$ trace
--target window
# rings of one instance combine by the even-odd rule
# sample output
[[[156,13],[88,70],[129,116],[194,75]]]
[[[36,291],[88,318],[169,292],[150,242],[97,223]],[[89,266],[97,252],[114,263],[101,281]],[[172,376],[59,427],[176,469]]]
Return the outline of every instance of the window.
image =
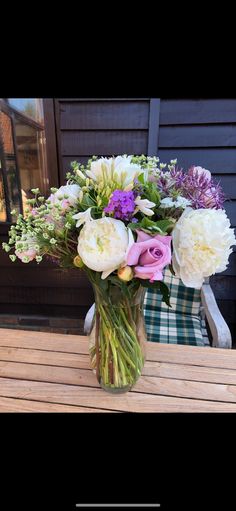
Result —
[[[44,121],[42,99],[8,98],[0,101],[0,222],[10,222],[16,219],[10,214],[13,209],[24,214],[27,206],[26,199],[32,197],[31,189],[38,187],[43,194],[47,193],[49,184],[46,161]]]

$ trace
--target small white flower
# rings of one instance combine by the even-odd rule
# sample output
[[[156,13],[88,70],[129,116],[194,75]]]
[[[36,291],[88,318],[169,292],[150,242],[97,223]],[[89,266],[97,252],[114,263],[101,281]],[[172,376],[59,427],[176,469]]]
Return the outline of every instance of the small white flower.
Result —
[[[160,203],[160,207],[165,208],[170,208],[175,207],[175,203],[171,197],[167,197],[163,199],[162,199]]]
[[[188,206],[191,206],[192,205],[191,201],[183,197],[179,196],[176,201],[176,203],[175,201],[176,207],[182,207],[180,208],[184,209]]]
[[[139,195],[135,200],[136,208],[134,214],[140,211],[146,215],[149,216],[151,216],[155,213],[149,208],[152,208],[156,206],[156,204],[146,199],[141,199],[141,197]]]
[[[76,223],[76,227],[80,227],[83,224],[89,222],[93,220],[91,216],[91,209],[92,209],[91,207],[86,210],[87,211],[81,212],[80,212],[72,216],[72,218],[77,219],[78,219],[78,222]]]
[[[176,200],[170,197],[165,198],[161,200],[160,207],[165,208],[180,208],[184,209],[188,206],[191,206],[191,201],[183,197],[179,196]]]

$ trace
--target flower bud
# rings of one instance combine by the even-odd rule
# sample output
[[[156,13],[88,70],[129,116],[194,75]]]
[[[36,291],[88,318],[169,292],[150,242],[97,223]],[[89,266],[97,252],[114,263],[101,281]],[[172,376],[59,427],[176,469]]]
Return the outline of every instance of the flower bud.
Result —
[[[84,264],[80,256],[78,255],[73,259],[73,263],[76,267],[81,268],[85,265]]]
[[[132,268],[130,266],[126,266],[122,268],[119,268],[118,272],[118,276],[120,280],[128,282],[128,281],[132,280],[132,279],[134,275]]]

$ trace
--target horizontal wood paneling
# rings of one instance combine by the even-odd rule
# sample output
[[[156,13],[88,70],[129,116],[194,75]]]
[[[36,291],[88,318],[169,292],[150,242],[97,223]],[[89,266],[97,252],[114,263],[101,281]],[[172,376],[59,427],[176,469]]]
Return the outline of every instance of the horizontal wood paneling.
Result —
[[[214,123],[218,124],[223,123],[236,123],[236,99],[212,99],[193,99],[175,100],[169,99],[161,101],[160,118],[160,125],[179,124],[199,124]]]
[[[74,130],[99,130],[104,129],[108,130],[129,129],[137,130],[140,129],[148,129],[149,121],[149,101],[126,102],[122,101],[111,101],[107,102],[99,101],[96,102],[86,101],[76,103],[68,101],[66,102],[61,102],[59,107],[61,122],[61,129]]]
[[[232,201],[227,201],[224,203],[224,207],[231,222],[231,224],[234,228],[236,225],[236,201]]]
[[[215,148],[204,147],[196,148],[177,147],[173,148],[159,148],[158,155],[162,162],[168,162],[172,159],[177,158],[177,164],[185,169],[189,168],[192,165],[198,165],[208,169],[215,174],[232,174],[236,173],[236,148],[223,148],[213,147]],[[204,127],[202,127],[203,131]]]
[[[229,259],[229,263],[228,268],[220,275],[231,275],[236,276],[236,251],[233,251],[230,255]],[[236,318],[235,319],[236,321]]]
[[[213,287],[216,293],[219,300],[236,300],[236,276],[227,276],[220,274],[216,275],[211,277],[211,284]]]
[[[235,175],[225,174],[227,175],[213,174],[214,179],[219,183],[223,190],[227,198],[234,199],[236,199],[236,173]]]
[[[1,286],[14,286],[29,287],[29,283],[31,283],[32,287],[45,287],[49,285],[51,287],[68,287],[80,289],[83,293],[85,288],[89,287],[89,282],[84,272],[78,269],[74,269],[66,270],[53,268],[37,267],[23,264],[15,269],[13,262],[9,261],[12,265],[9,272],[9,268],[1,272]]]
[[[83,291],[79,288],[73,288],[63,287],[63,292],[58,291],[57,288],[51,287],[23,287],[17,286],[13,287],[5,286],[1,286],[0,303],[33,304],[41,304],[62,305],[66,304],[66,306],[73,305],[83,306],[92,304],[94,300],[92,288],[83,288]]]
[[[102,130],[98,131],[94,130],[86,131],[65,131],[61,130],[61,147],[62,155],[72,155],[76,154],[81,155],[93,154],[98,155],[103,155],[107,153],[108,147],[110,152],[110,153],[115,155],[127,153],[128,154],[139,154],[146,153],[147,151],[148,132],[145,130],[134,130],[127,131],[123,130],[111,131]]]
[[[208,125],[207,123],[204,127],[200,125],[178,126],[160,126],[159,135],[159,147],[162,148],[169,147],[173,148],[173,154],[175,147],[230,147],[236,147],[236,125]]]

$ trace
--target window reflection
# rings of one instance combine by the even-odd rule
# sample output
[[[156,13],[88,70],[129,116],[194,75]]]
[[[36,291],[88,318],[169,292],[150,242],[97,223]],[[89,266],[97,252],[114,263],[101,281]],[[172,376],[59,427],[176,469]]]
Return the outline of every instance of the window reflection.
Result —
[[[11,106],[28,117],[29,117],[40,123],[43,123],[43,112],[42,99],[40,98],[8,98],[8,101]]]
[[[34,126],[27,124],[20,118],[16,118],[15,123],[16,144],[22,193],[23,213],[25,213],[26,199],[32,197],[31,189],[38,187],[43,194],[45,190],[45,179],[46,181],[45,166],[43,160],[43,131]]]
[[[4,154],[4,162],[2,162],[2,166],[4,165],[5,169],[5,173],[7,182],[7,192],[10,210],[15,209],[17,213],[20,213],[21,207],[21,201],[19,187],[18,175],[17,171],[16,158],[14,147],[12,124],[11,117],[1,110],[0,115],[1,141]]]
[[[5,222],[7,219],[6,211],[5,198],[4,190],[2,173],[0,168],[0,222]]]

